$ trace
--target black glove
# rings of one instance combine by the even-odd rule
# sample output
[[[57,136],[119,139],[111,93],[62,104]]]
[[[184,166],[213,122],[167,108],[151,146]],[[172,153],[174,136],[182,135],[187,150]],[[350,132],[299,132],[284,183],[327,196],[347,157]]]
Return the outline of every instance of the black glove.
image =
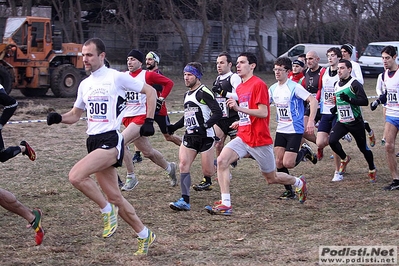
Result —
[[[337,107],[335,106],[330,109],[331,114],[336,114],[337,112]]]
[[[168,125],[167,126],[167,132],[169,135],[173,135],[174,133],[177,129],[175,125],[174,124],[170,124]]]
[[[212,89],[213,92],[223,96],[224,97],[226,97],[227,93],[227,91],[223,91],[220,85],[215,85]]]
[[[376,100],[371,103],[370,102],[370,107],[371,111],[374,111],[378,106],[381,102],[378,98],[377,100]]]
[[[340,100],[343,101],[350,103],[350,97],[344,93],[341,93],[340,96]]]
[[[147,118],[146,118],[144,124],[141,126],[140,131],[140,136],[150,136],[154,135],[155,132],[153,124],[154,120],[155,119]]]
[[[62,117],[59,113],[53,112],[52,112],[47,115],[47,125],[57,124],[61,122],[62,121]]]
[[[158,98],[156,103],[156,107],[155,112],[159,112],[161,109],[162,105],[164,101],[164,99],[162,98]]]
[[[380,103],[385,104],[386,104],[387,100],[387,92],[385,92],[385,93],[380,95],[379,98]]]

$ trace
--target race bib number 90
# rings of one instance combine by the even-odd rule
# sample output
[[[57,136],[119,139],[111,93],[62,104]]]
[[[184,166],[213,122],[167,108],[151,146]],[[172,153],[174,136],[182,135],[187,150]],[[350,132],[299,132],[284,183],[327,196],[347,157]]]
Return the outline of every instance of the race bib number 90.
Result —
[[[186,111],[184,115],[185,119],[185,125],[187,130],[194,128],[199,126],[199,122],[198,121],[194,111]]]

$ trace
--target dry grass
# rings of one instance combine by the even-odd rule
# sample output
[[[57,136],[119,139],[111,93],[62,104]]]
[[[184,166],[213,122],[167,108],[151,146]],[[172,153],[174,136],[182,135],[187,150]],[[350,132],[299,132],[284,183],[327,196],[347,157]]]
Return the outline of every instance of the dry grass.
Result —
[[[302,205],[295,201],[281,201],[276,199],[284,189],[281,185],[267,185],[253,160],[242,160],[232,172],[233,176],[231,190],[234,213],[232,217],[210,216],[203,207],[220,198],[217,183],[211,192],[192,192],[192,211],[176,213],[168,207],[168,203],[180,198],[180,187],[171,188],[166,176],[161,169],[146,159],[136,167],[136,171],[141,183],[134,191],[122,193],[135,207],[143,222],[159,236],[146,257],[138,258],[132,255],[137,247],[134,232],[120,219],[117,233],[110,239],[101,239],[102,226],[99,208],[68,183],[68,173],[73,164],[85,155],[86,123],[81,121],[74,125],[56,125],[49,127],[43,123],[30,123],[5,126],[3,130],[6,145],[16,145],[24,138],[36,149],[37,159],[34,163],[20,155],[4,164],[0,186],[15,193],[20,201],[31,207],[41,207],[44,212],[43,224],[46,230],[45,240],[40,247],[34,246],[32,229],[25,229],[25,220],[0,208],[0,223],[3,229],[0,238],[0,265],[236,265],[318,265],[318,245],[394,245],[399,235],[397,219],[398,213],[397,202],[398,192],[386,192],[380,189],[391,181],[385,161],[384,149],[380,145],[384,121],[380,108],[373,113],[364,107],[365,116],[376,132],[377,144],[372,149],[378,171],[378,181],[375,185],[368,182],[366,162],[353,143],[343,143],[345,149],[352,157],[344,182],[332,183],[333,162],[328,158],[331,150],[326,147],[325,158],[315,166],[308,162],[304,162],[290,172],[295,175],[306,174],[310,191],[308,200]],[[25,99],[16,92],[12,92],[22,107],[12,120],[44,119],[48,110],[52,108],[60,112],[65,112],[73,105],[73,99],[55,99],[51,96],[40,99]],[[151,139],[153,146],[161,151],[169,161],[178,161],[178,148],[173,144],[164,142],[159,131]],[[175,77],[176,86],[168,104],[171,110],[181,110],[184,87],[181,77]],[[192,169],[193,183],[198,183],[202,177],[198,159]],[[365,79],[368,95],[374,95],[375,79]],[[209,85],[215,74],[208,74],[205,83]],[[263,75],[270,86],[274,77]],[[119,173],[125,177],[126,168],[119,168]],[[176,121],[181,115],[172,115],[171,120]],[[271,126],[274,132],[274,121]]]

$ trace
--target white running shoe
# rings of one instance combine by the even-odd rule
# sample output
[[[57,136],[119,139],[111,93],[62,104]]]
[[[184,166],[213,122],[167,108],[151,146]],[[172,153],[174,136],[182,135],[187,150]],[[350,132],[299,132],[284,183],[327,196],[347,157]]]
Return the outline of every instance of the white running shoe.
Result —
[[[130,191],[134,189],[138,184],[139,182],[136,176],[131,175],[127,175],[126,181],[124,185],[121,189],[123,191]]]
[[[343,180],[343,175],[341,174],[337,171],[335,171],[334,176],[332,180],[332,182],[338,182]]]
[[[342,140],[347,140],[345,141],[351,142],[352,141],[352,137],[349,133],[347,134],[343,137],[342,136]]]

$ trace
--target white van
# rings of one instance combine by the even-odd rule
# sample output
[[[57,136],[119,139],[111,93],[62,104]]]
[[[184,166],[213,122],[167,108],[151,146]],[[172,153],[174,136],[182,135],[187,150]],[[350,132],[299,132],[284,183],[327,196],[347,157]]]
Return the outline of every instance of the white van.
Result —
[[[362,72],[364,76],[368,75],[369,76],[376,76],[384,71],[382,59],[381,54],[382,49],[386,46],[391,45],[395,47],[399,52],[399,41],[391,41],[387,42],[373,42],[368,44],[368,45],[360,57],[359,62]],[[399,59],[397,56],[396,61],[399,65]]]
[[[320,58],[320,60],[319,64],[325,67],[328,63],[327,56],[327,50],[331,48],[332,47],[336,47],[341,48],[341,45],[335,44],[324,44],[304,43],[300,43],[290,48],[288,51],[278,57],[287,57],[293,61],[298,58],[298,55],[303,54],[305,54],[310,51],[316,51]]]
[[[338,44],[317,44],[306,43],[302,44],[298,44],[289,49],[288,51],[278,57],[289,57],[292,61],[296,59],[297,59],[298,55],[303,54],[305,54],[310,51],[316,51],[318,54],[320,58],[319,64],[323,66],[328,66],[328,60],[326,54],[328,49],[332,47],[336,47],[340,48],[342,46]],[[356,56],[356,51],[354,51],[353,55]]]

